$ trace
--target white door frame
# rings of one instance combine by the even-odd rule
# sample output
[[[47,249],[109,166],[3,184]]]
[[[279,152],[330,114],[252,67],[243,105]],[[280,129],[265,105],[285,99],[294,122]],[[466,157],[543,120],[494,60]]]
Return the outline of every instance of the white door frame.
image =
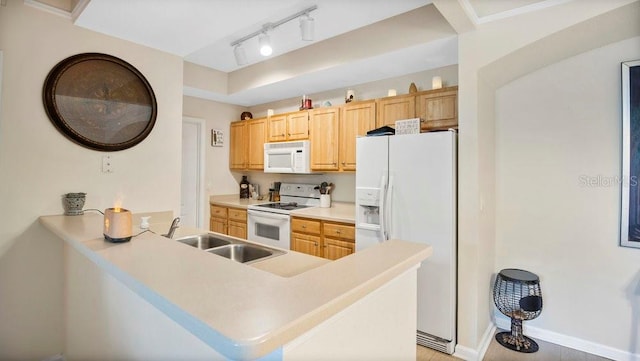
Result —
[[[197,175],[197,180],[198,184],[197,188],[196,205],[197,214],[196,219],[196,227],[208,229],[208,227],[203,227],[204,224],[205,208],[205,155],[206,133],[205,135],[206,124],[205,120],[197,118],[187,117],[183,117],[183,123],[187,123],[196,124],[198,131],[198,148]]]

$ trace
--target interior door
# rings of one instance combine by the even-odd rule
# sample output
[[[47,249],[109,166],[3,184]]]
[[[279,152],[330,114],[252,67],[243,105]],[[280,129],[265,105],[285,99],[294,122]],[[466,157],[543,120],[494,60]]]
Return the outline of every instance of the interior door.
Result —
[[[201,120],[184,118],[182,128],[182,159],[181,182],[181,225],[184,226],[203,228],[203,216],[204,212],[203,207],[203,183],[202,179],[203,169],[202,165],[203,159],[203,142],[204,122]]]

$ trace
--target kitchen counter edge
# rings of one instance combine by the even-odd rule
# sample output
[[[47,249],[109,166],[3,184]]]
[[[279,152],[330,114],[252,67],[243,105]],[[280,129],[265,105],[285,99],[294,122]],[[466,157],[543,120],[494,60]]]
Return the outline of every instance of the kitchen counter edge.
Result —
[[[160,236],[148,233],[136,240],[118,246],[104,241],[101,228],[102,218],[94,215],[84,216],[42,216],[39,221],[48,229],[147,301],[211,347],[229,358],[241,360],[253,360],[269,354],[319,325],[409,269],[416,267],[433,252],[431,247],[410,242],[392,240],[290,278],[284,278],[224,259],[210,256]],[[236,324],[232,325],[226,324],[216,317],[216,312],[236,312],[239,316],[244,313],[240,306],[236,309],[227,307],[219,310],[220,302],[194,303],[193,299],[206,295],[190,295],[208,287],[215,289],[223,284],[217,284],[209,278],[199,279],[194,282],[189,271],[190,266],[185,268],[184,283],[180,288],[181,293],[176,293],[174,285],[162,283],[163,270],[167,266],[162,260],[163,255],[184,257],[184,264],[207,268],[198,270],[203,273],[221,271],[228,277],[235,277],[251,284],[267,285],[268,293],[263,286],[250,295],[258,299],[265,298],[265,303],[249,303],[253,307],[260,307],[258,311],[273,313],[265,317],[266,324],[248,326]],[[235,289],[231,289],[223,296],[226,305],[239,297],[247,297],[246,290],[239,294],[234,293]],[[148,257],[149,251],[155,247],[158,257]],[[130,261],[139,259],[138,267],[131,267]],[[215,315],[207,319],[197,317],[204,314]],[[128,262],[120,262],[124,255]],[[189,288],[189,292],[185,292],[185,284]]]

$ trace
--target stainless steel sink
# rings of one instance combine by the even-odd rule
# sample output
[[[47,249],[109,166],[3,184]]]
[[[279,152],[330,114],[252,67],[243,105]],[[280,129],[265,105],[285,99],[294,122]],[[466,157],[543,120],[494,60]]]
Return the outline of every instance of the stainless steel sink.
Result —
[[[237,244],[231,244],[207,250],[207,252],[222,256],[237,262],[244,263],[248,263],[259,260],[262,260],[286,253],[279,250],[249,244],[239,243]]]
[[[212,234],[199,234],[201,235],[191,236],[176,239],[176,241],[204,250],[227,245],[231,244],[230,240],[219,238]]]
[[[249,243],[233,238],[222,238],[227,237],[209,233],[190,236],[185,236],[174,240],[219,256],[225,257],[234,261],[242,263],[249,263],[263,260],[287,253],[280,250]]]

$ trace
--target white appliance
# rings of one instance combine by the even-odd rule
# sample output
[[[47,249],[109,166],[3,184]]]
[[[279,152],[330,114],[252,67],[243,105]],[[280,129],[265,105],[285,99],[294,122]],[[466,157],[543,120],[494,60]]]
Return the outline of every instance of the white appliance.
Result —
[[[280,202],[275,202],[252,205],[248,205],[248,218],[247,239],[264,245],[286,249],[290,249],[290,215],[291,211],[312,207],[316,207],[320,205],[320,196],[319,189],[315,189],[316,184],[305,184],[283,183],[280,186]]]
[[[418,304],[417,343],[452,355],[456,344],[456,266],[457,251],[456,216],[456,132],[450,131],[388,136],[361,137],[356,140],[356,251],[361,250],[389,239],[398,239],[427,244],[433,246],[433,255],[423,262],[418,271]]]
[[[311,173],[310,166],[310,142],[307,140],[301,140],[301,141],[269,143],[264,143],[264,173],[295,173],[306,174]]]

